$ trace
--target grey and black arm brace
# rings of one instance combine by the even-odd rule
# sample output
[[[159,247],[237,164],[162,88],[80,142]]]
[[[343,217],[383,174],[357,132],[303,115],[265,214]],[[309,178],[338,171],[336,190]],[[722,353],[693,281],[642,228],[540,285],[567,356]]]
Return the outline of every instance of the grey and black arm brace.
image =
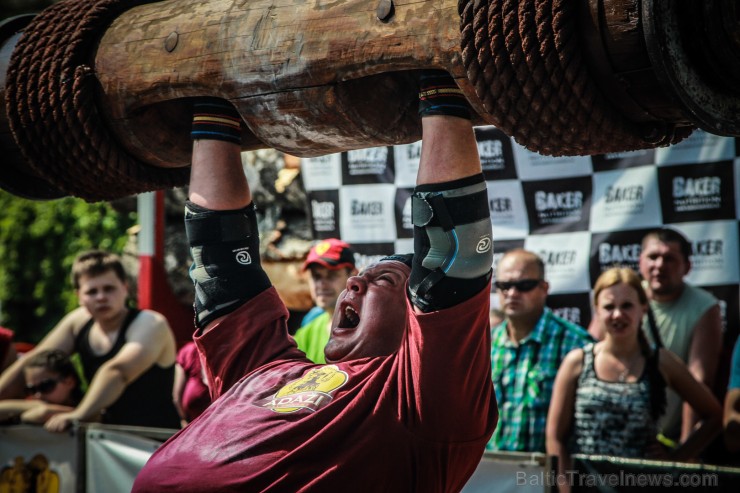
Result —
[[[486,183],[482,174],[448,182],[416,186],[412,198],[412,218],[414,226],[414,257],[409,283],[409,292],[412,302],[424,313],[453,306],[472,297],[487,285],[490,279],[493,256],[492,231]]]
[[[190,275],[195,287],[195,297],[196,325],[202,329],[215,319],[233,311],[271,286],[271,282],[261,266],[259,248],[259,236],[254,203],[242,209],[222,211],[209,210],[187,200],[185,207],[185,225],[193,262],[190,268]]]

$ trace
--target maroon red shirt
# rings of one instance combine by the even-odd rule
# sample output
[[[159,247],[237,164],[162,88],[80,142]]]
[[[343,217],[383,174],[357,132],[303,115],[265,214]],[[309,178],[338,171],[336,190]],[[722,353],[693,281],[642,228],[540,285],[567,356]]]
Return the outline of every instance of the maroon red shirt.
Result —
[[[185,381],[183,391],[181,398],[181,405],[188,421],[191,421],[201,414],[211,403],[210,391],[203,380],[201,363],[197,348],[193,342],[189,342],[178,351],[176,361],[182,367],[185,377]]]
[[[217,326],[195,340],[205,357],[211,386],[217,399],[202,415],[157,449],[136,479],[132,492],[272,492],[343,491],[422,492],[426,493],[459,491],[474,471],[496,424],[497,408],[490,375],[489,289],[453,308],[417,316],[409,304],[406,332],[398,352],[386,357],[363,358],[333,365],[316,365],[306,359],[286,330],[287,311],[272,287],[222,320]]]

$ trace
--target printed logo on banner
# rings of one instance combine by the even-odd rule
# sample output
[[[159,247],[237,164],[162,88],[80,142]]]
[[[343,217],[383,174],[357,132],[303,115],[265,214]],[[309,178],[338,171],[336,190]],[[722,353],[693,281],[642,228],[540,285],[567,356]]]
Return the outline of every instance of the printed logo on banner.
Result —
[[[338,219],[339,209],[339,195],[337,190],[328,190],[324,191],[316,191],[308,192],[307,195],[311,212],[310,216],[311,222],[311,227],[314,239],[322,239],[335,237],[341,238]]]
[[[550,292],[554,294],[567,293],[588,292],[591,288],[589,273],[589,259],[591,235],[589,232],[576,232],[567,234],[531,235],[525,241],[525,249],[532,251],[541,257],[545,265],[545,277],[550,284]]]
[[[339,190],[340,218],[341,238],[349,243],[364,242],[394,242],[396,235],[394,203],[395,199],[395,186],[391,184],[372,184],[374,185],[351,186],[345,185]]]
[[[735,218],[734,191],[733,193],[734,179],[733,166],[731,162],[726,161],[719,163],[707,163],[700,166],[679,166],[663,167],[658,169],[658,178],[663,217],[664,223],[674,223],[707,220],[710,216],[712,220]]]
[[[476,127],[474,130],[478,145],[478,149],[483,173],[486,180],[493,180],[514,179],[517,177],[512,148],[511,139],[498,129],[492,126],[487,126],[483,127]]]
[[[701,130],[696,130],[688,138],[676,144],[666,147],[656,149],[655,163],[659,165],[693,164],[731,160],[735,155],[735,146],[734,139],[730,137],[724,137],[708,133]]]
[[[738,222],[734,220],[726,220],[724,221],[705,221],[672,225],[672,227],[684,234],[692,245],[691,270],[686,278],[687,282],[698,285],[719,284],[731,284],[740,282],[740,261],[738,249]]]
[[[639,261],[642,239],[652,228],[636,230],[620,231],[609,233],[592,234],[591,243],[590,268],[590,277],[592,287],[601,273],[612,267],[627,267],[639,272]]]
[[[512,141],[517,172],[519,179],[524,180],[533,180],[554,179],[575,176],[590,175],[593,170],[590,156],[574,156],[558,157],[546,156],[530,151],[518,144]]]
[[[655,149],[644,149],[640,150],[613,153],[596,155],[592,156],[593,171],[596,172],[623,169],[652,164],[655,162]]]
[[[591,304],[589,292],[584,293],[575,293],[548,295],[546,304],[556,315],[580,326],[586,328],[590,323],[592,316]]]
[[[616,229],[628,229],[658,226],[662,224],[656,168],[652,166],[644,166],[638,168],[595,173],[593,177],[593,194],[591,209],[590,229],[594,232],[601,232],[612,231]]]
[[[301,175],[306,191],[336,189],[340,187],[342,176],[342,158],[340,153],[336,153],[318,157],[306,158],[301,159]]]
[[[394,243],[353,243],[352,246],[356,253],[355,255],[356,265],[357,269],[361,271],[368,266],[377,262],[383,257],[397,253],[404,254],[413,252],[413,244],[411,245],[411,249],[401,249],[401,250],[394,248]]]
[[[527,182],[522,182],[522,186],[528,215],[530,232],[540,234],[573,231],[585,231],[589,228],[590,201],[592,186],[592,181],[590,176],[557,180],[550,180]]]
[[[421,151],[421,142],[419,141],[413,143],[402,145],[393,146],[393,151],[395,167],[395,183],[397,187],[413,188],[416,183]]]
[[[395,178],[394,163],[394,156],[393,152],[389,152],[389,148],[384,146],[365,149],[352,150],[341,153],[342,161],[342,171],[343,185],[386,183],[394,183]]]
[[[518,180],[487,181],[489,207],[493,228],[493,234],[495,241],[499,239],[507,239],[524,238],[529,232],[529,222],[527,212],[527,207],[525,202],[521,184]]]
[[[413,238],[413,227],[411,211],[411,197],[413,190],[412,188],[398,188],[396,191],[395,203],[394,212],[395,210],[396,228],[396,232],[397,238]]]

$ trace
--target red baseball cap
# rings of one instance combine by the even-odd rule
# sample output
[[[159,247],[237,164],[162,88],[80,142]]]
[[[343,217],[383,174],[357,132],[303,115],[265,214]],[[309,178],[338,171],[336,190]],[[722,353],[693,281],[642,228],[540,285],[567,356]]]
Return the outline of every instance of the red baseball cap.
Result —
[[[302,266],[302,271],[304,271],[312,264],[317,264],[332,270],[337,270],[343,268],[355,269],[355,263],[354,252],[348,243],[335,238],[322,240],[311,248],[307,257]]]

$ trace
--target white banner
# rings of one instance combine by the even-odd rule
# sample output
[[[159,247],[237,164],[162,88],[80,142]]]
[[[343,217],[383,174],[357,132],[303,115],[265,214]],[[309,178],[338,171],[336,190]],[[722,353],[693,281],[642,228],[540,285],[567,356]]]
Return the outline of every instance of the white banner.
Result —
[[[87,430],[86,437],[86,483],[88,492],[127,493],[131,491],[135,477],[161,442],[156,440],[135,435],[130,432],[92,427]]]

